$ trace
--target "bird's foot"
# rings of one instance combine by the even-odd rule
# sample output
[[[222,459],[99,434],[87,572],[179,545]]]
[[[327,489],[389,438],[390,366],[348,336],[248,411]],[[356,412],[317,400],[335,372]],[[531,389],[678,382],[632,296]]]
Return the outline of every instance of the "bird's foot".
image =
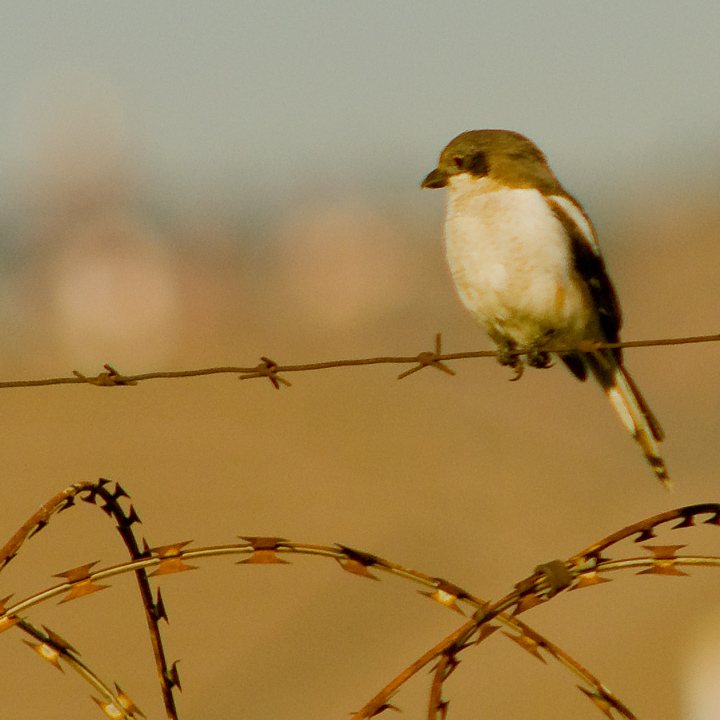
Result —
[[[553,366],[554,364],[551,359],[551,354],[548,352],[536,348],[528,352],[527,361],[530,366],[537,369],[547,369]]]
[[[497,350],[497,359],[500,364],[505,367],[508,367],[515,371],[515,376],[510,379],[512,381],[518,381],[522,376],[524,372],[524,364],[522,358],[517,354],[515,345],[504,347]]]

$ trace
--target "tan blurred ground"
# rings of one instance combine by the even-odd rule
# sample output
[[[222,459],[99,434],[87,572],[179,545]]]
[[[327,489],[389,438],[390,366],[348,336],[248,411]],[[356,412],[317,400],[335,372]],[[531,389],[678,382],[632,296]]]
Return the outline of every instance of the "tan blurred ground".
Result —
[[[275,391],[267,381],[238,382],[233,376],[147,382],[131,388],[72,386],[1,391],[0,427],[5,500],[0,507],[0,526],[8,538],[43,501],[70,483],[104,477],[120,482],[132,497],[151,546],[192,539],[198,546],[231,542],[239,535],[280,535],[299,542],[348,544],[458,584],[487,599],[500,597],[539,563],[568,556],[626,524],[679,505],[718,500],[720,346],[696,346],[628,351],[627,363],[666,428],[664,452],[678,492],[664,493],[599,391],[556,367],[509,384],[508,373],[489,360],[457,361],[455,379],[430,369],[397,383],[397,366],[358,368],[292,375],[293,387]],[[90,191],[40,195],[28,204],[28,221],[3,275],[0,375],[10,380],[100,371],[106,361],[126,373],[231,364],[254,365],[262,354],[287,363],[429,350],[439,330],[448,352],[489,347],[455,299],[440,247],[441,199],[429,193],[419,218],[417,200],[401,195],[391,210],[373,197],[314,192],[313,201],[262,210],[261,234],[197,208],[175,217],[151,212],[133,194],[97,183]],[[459,624],[460,617],[426,600],[402,580],[362,581],[319,559],[299,558],[289,567],[237,567],[228,560],[207,560],[200,569],[161,582],[171,623],[164,632],[171,661],[180,658],[182,718],[338,718],[358,708],[397,673]],[[523,617],[600,677],[642,718],[673,718],[679,715],[690,636],[696,637],[698,617],[717,609],[718,573],[699,569],[689,579],[619,576],[616,582],[558,598]],[[720,318],[720,221],[714,193],[690,205],[653,189],[602,229],[608,263],[625,308],[627,340],[717,332]],[[599,716],[561,668],[542,665],[499,635],[467,653],[446,688],[453,717],[572,719]],[[46,603],[27,614],[69,640],[105,679],[118,682],[150,718],[163,716],[141,612],[130,578],[119,578],[112,589],[63,606]],[[81,503],[28,543],[3,574],[1,594],[20,598],[54,582],[50,575],[89,561],[118,562],[124,550],[104,515]],[[1,636],[2,718],[96,718],[99,714],[81,681],[42,664],[13,631]],[[411,718],[423,713],[430,679],[425,672],[393,700]],[[662,535],[660,541],[718,553],[717,529]]]

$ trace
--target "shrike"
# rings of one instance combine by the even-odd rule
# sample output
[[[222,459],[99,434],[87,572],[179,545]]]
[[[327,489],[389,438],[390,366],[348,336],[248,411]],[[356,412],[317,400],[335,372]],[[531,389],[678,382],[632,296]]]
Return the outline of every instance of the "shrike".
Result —
[[[422,182],[421,188],[448,188],[445,231],[447,260],[461,300],[497,345],[499,362],[515,369],[517,380],[524,370],[523,356],[531,367],[548,368],[553,348],[583,348],[556,354],[581,382],[592,373],[626,427],[632,433],[660,482],[670,488],[670,479],[657,445],[664,439],[661,427],[624,366],[621,349],[597,349],[593,344],[619,342],[622,312],[599,248],[593,226],[580,204],[562,187],[537,146],[525,136],[507,130],[480,130],[461,133],[442,150],[437,167]]]

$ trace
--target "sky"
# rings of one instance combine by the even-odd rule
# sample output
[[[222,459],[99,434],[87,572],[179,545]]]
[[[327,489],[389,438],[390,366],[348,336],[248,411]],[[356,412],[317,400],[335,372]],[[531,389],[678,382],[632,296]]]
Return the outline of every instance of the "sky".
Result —
[[[282,192],[319,172],[341,177],[349,172],[372,182],[398,178],[403,184],[422,178],[448,139],[469,128],[500,127],[523,131],[542,146],[561,175],[564,168],[578,184],[586,177],[632,176],[639,166],[672,167],[677,175],[691,177],[695,169],[678,160],[687,153],[702,163],[719,155],[713,147],[720,121],[720,46],[717,42],[720,6],[713,0],[682,4],[660,0],[625,2],[449,2],[427,1],[368,3],[347,2],[225,1],[198,3],[181,0],[148,2],[5,2],[0,12],[0,178],[22,178],[38,159],[40,138],[58,118],[77,128],[83,122],[103,126],[121,148],[160,176],[199,185],[205,177],[230,175],[248,194]]]

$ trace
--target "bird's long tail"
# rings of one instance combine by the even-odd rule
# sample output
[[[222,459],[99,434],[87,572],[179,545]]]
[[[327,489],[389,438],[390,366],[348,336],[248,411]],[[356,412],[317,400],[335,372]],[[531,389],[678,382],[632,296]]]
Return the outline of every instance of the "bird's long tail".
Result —
[[[664,439],[663,430],[631,377],[622,364],[621,360],[608,350],[598,350],[587,355],[587,361],[593,374],[604,391],[621,420],[640,446],[648,462],[658,478],[668,490],[672,488],[672,483],[668,475],[665,464],[660,454],[658,443]]]

